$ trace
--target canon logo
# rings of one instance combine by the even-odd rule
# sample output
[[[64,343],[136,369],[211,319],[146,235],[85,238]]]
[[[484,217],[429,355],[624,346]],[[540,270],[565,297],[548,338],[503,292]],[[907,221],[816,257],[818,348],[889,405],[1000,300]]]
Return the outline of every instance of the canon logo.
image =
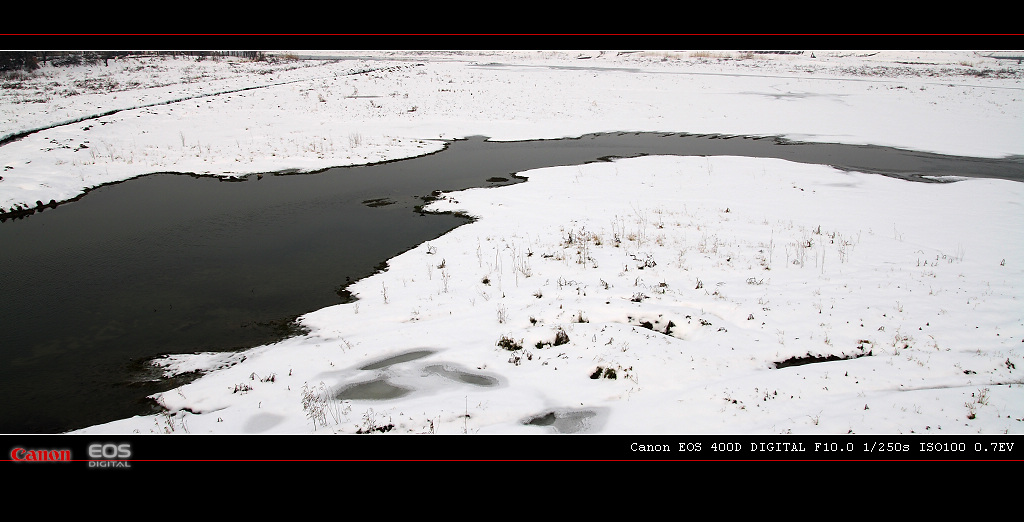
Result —
[[[23,462],[41,462],[64,461],[71,461],[71,454],[70,450],[40,450],[20,448],[14,448],[10,453],[11,460]]]

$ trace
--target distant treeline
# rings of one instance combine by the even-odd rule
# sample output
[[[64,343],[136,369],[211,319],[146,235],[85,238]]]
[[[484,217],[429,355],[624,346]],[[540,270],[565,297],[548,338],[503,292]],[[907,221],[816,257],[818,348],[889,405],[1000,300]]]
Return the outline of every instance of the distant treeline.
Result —
[[[34,70],[47,63],[52,66],[69,66],[73,65],[107,63],[112,59],[134,56],[184,56],[199,59],[229,56],[255,60],[265,60],[265,53],[261,51],[0,51],[0,71],[17,70]]]

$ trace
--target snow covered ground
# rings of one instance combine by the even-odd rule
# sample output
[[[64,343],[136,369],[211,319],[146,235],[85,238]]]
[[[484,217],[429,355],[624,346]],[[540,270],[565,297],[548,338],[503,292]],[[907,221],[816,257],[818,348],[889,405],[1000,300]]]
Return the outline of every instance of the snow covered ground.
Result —
[[[236,354],[184,354],[159,360],[167,373],[221,368],[156,398],[168,411],[85,428],[80,433],[730,433],[1024,433],[1024,306],[1023,184],[989,179],[919,183],[779,160],[730,157],[646,157],[525,172],[528,183],[445,194],[428,209],[471,213],[477,220],[392,259],[388,269],[351,286],[359,300],[303,315],[308,334]],[[440,149],[444,140],[477,134],[503,140],[567,137],[603,131],[653,131],[781,136],[797,140],[881,145],[959,155],[998,157],[1024,154],[1024,67],[989,52],[827,52],[769,55],[734,52],[525,52],[352,53],[344,60],[241,61],[134,58],[5,78],[0,100],[0,136],[25,136],[0,146],[0,210],[30,209],[39,202],[70,200],[96,185],[164,171],[233,176],[281,170],[310,170],[411,156]]]

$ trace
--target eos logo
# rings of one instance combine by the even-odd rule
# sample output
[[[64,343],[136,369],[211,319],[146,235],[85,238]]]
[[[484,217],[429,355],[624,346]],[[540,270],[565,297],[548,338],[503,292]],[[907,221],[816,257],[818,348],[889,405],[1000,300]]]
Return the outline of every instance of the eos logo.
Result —
[[[89,468],[98,467],[102,468],[115,467],[129,468],[131,463],[126,461],[131,457],[132,453],[130,445],[126,443],[118,444],[106,443],[108,444],[98,444],[93,444],[88,447],[88,456],[93,460],[89,462]]]

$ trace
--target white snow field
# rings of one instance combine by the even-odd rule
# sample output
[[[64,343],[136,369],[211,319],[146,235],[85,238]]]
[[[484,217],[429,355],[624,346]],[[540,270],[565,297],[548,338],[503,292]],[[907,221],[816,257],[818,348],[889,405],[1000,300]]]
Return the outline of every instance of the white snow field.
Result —
[[[1012,180],[955,178],[929,184],[768,158],[651,156],[522,172],[527,183],[446,193],[427,209],[468,213],[477,220],[388,261],[388,269],[350,286],[358,300],[302,315],[308,333],[240,353],[186,354],[158,359],[167,374],[217,368],[188,384],[155,396],[166,412],[91,426],[75,433],[118,433],[661,434],[1024,434],[1024,215],[1024,184]],[[149,173],[170,171],[226,176],[287,170],[305,171],[406,157],[438,150],[450,139],[481,134],[500,140],[572,137],[595,132],[648,131],[784,137],[795,140],[875,145],[988,158],[1024,155],[1024,67],[992,51],[819,51],[772,55],[727,51],[675,52],[556,51],[409,53],[348,51],[348,59],[201,60],[163,57],[131,58],[9,76],[0,94],[0,136],[25,136],[0,146],[0,209],[20,209],[75,198],[91,187]]]

